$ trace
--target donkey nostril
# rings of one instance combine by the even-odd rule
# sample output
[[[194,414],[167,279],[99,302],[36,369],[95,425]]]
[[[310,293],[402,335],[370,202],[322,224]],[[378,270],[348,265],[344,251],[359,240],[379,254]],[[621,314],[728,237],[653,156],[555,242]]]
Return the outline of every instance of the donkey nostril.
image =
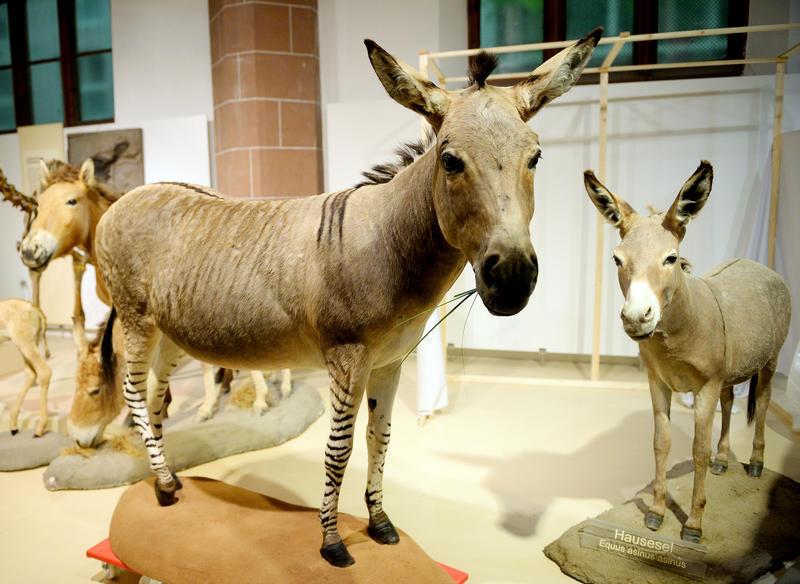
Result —
[[[492,286],[495,280],[494,268],[496,267],[500,260],[500,255],[494,254],[487,257],[484,261],[482,271],[482,275],[484,282],[487,286]]]

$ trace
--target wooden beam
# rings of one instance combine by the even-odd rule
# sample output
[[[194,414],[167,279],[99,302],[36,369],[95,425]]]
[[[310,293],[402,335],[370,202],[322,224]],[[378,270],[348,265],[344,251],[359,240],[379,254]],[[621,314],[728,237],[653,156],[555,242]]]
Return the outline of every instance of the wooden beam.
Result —
[[[627,37],[618,36],[601,38],[598,44],[613,44],[623,39],[627,42],[639,42],[670,39],[702,37],[707,36],[784,31],[800,29],[800,23],[789,23],[791,24],[763,25],[719,28],[715,29],[704,29],[631,35]],[[484,50],[499,54],[511,52],[519,52],[565,48],[575,43],[579,39],[560,41],[523,44],[437,52],[430,53],[430,57],[435,58],[467,57],[472,56]]]
[[[602,315],[603,256],[604,248],[604,221],[601,215],[597,213],[596,220],[595,286],[594,291],[593,324],[593,336],[591,366],[591,380],[596,383],[599,379],[599,362]],[[608,84],[609,78],[609,71],[602,71],[600,75],[600,102],[598,140],[598,179],[602,182],[606,182],[607,136]]]
[[[771,176],[771,191],[768,242],[768,267],[774,268],[775,248],[779,188],[780,184],[780,170],[782,146],[782,123],[784,94],[785,60],[776,64],[776,85],[773,124],[773,132]]]

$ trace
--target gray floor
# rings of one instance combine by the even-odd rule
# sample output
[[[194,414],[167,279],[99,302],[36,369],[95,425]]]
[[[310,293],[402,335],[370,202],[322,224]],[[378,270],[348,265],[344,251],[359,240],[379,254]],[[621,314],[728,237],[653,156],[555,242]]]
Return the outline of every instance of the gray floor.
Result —
[[[453,352],[448,363],[450,405],[420,428],[416,415],[416,369],[413,357],[405,364],[394,412],[392,441],[385,470],[385,507],[396,525],[411,535],[432,558],[470,573],[470,583],[574,583],[543,555],[541,549],[572,525],[630,497],[652,478],[652,417],[648,392],[636,386],[646,379],[637,367],[603,367],[601,378],[616,382],[603,389],[579,383],[589,377],[587,364],[468,358]],[[85,557],[85,550],[107,536],[108,521],[122,489],[49,493],[42,486],[42,469],[0,474],[0,562],[3,582],[65,584],[103,581],[99,563]],[[298,438],[275,448],[230,457],[191,469],[184,474],[211,477],[300,504],[317,506],[322,499],[323,451],[329,426],[325,415]],[[766,466],[800,481],[800,439],[772,412],[768,417]],[[54,427],[61,428],[71,399],[75,352],[70,338],[52,338],[54,376],[50,402]],[[358,423],[356,446],[343,486],[340,510],[364,516],[363,493],[366,475],[363,414]],[[670,464],[691,456],[692,412],[675,400],[673,407],[673,440]],[[190,363],[178,372],[174,385],[177,410],[195,408],[203,395],[198,366]],[[740,413],[734,417],[731,444],[737,459],[748,460],[753,433]],[[22,380],[21,373],[0,377],[0,402],[11,403]],[[316,387],[327,403],[327,381],[320,372],[296,371],[296,375]],[[32,427],[38,396],[34,387],[25,403],[24,426]],[[0,415],[0,431],[8,430],[8,409]],[[553,380],[534,383],[534,378]]]

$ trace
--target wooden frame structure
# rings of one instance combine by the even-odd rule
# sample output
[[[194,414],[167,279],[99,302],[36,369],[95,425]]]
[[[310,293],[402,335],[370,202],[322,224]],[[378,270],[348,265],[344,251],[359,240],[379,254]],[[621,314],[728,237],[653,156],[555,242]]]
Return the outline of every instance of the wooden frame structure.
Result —
[[[778,32],[800,29],[800,23],[718,28],[631,35],[624,31],[617,36],[601,38],[598,44],[608,44],[612,46],[600,67],[586,67],[583,73],[600,73],[599,89],[598,178],[601,182],[606,181],[606,167],[608,112],[608,92],[609,74],[615,72],[727,65],[772,64],[776,66],[775,99],[773,125],[770,211],[768,242],[768,264],[771,269],[774,265],[775,241],[780,171],[782,123],[785,73],[787,59],[800,49],[800,42],[773,58],[753,58],[614,66],[613,62],[626,43],[724,35]],[[419,71],[430,79],[431,71],[441,87],[446,88],[447,83],[464,83],[468,77],[446,77],[435,60],[472,56],[485,49],[496,54],[564,48],[574,44],[574,40],[562,41],[447,51],[431,53],[421,51],[419,57]],[[605,385],[599,378],[602,290],[603,279],[602,262],[604,243],[604,219],[598,215],[595,266],[595,279],[593,321],[593,339],[591,359],[591,383],[597,385]],[[527,71],[492,75],[489,80],[517,79],[530,73]],[[544,381],[551,382],[555,380],[529,379],[530,384],[540,384]]]

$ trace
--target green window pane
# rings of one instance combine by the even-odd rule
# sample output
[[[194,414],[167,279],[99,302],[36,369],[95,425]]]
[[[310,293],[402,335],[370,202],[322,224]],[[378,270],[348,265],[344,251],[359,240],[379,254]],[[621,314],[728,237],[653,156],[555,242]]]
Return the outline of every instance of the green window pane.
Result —
[[[480,4],[480,46],[488,47],[543,42],[543,0],[482,0]],[[526,71],[534,70],[542,61],[542,51],[530,51],[519,53],[505,53],[500,58],[500,64],[496,71],[497,73]]]
[[[0,69],[0,131],[12,130],[16,127],[14,97],[12,75],[11,68]]]
[[[660,0],[658,8],[658,32],[666,32],[680,30],[691,30],[724,27],[728,26],[728,0]],[[662,40],[658,42],[657,55],[658,62],[675,62],[726,59],[729,38],[717,35],[706,37]]]
[[[111,49],[110,9],[109,0],[76,0],[75,5],[77,50],[79,53],[98,50]]]
[[[63,106],[60,62],[56,61],[42,64],[32,65],[29,69],[32,98],[32,124],[39,124],[63,122]]]
[[[3,3],[0,7],[0,66],[6,66],[11,64],[10,41],[9,33],[8,10],[8,5]]]
[[[80,116],[81,121],[90,121],[114,118],[114,112],[112,64],[111,52],[77,58],[78,70]]]
[[[57,4],[57,0],[26,0],[26,13],[27,35],[29,47],[29,60],[34,61],[54,58],[60,56],[60,49]]]
[[[605,2],[587,2],[583,0],[567,0],[567,22],[566,39],[578,39],[599,25],[604,27],[604,37],[617,36],[621,32],[626,32],[634,33],[634,0],[609,0]],[[600,45],[595,49],[587,67],[599,67],[608,53],[612,45]],[[626,65],[632,63],[633,48],[631,43],[627,43],[614,60],[613,65]]]

